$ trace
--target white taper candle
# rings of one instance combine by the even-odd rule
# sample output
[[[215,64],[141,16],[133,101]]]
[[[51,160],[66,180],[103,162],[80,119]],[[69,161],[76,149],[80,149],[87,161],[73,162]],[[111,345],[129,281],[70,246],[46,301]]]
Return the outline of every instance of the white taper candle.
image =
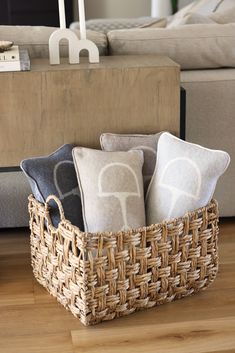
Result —
[[[66,22],[65,13],[65,9],[64,0],[58,0],[59,8],[59,14],[60,24],[60,28],[62,29],[66,28]]]
[[[84,0],[78,0],[79,12],[80,31],[80,39],[86,39],[86,30],[85,15],[85,11]]]
[[[154,17],[165,17],[171,14],[172,12],[172,5],[170,0],[152,0],[151,3],[151,16]]]

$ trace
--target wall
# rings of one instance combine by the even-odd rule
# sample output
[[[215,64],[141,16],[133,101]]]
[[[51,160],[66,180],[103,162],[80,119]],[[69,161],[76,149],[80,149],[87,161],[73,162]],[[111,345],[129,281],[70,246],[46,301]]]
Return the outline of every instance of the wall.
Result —
[[[86,14],[86,19],[95,18],[108,18],[129,17],[133,17],[150,16],[151,10],[151,0],[85,0]],[[179,6],[181,7],[189,4],[193,0],[179,0]],[[78,20],[77,1],[78,0],[74,0],[75,16],[75,20]]]
[[[151,10],[151,0],[85,0],[86,14],[86,19],[95,18],[108,18],[129,17],[133,17],[150,16]],[[74,0],[75,9],[77,9],[77,2],[78,1]],[[77,19],[77,10],[75,10],[75,19]]]

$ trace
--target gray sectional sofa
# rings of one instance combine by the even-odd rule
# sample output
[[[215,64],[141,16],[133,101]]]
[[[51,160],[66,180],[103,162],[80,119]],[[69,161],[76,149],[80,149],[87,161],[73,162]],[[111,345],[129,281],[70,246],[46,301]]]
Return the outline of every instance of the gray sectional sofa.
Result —
[[[111,55],[151,54],[166,55],[181,65],[181,84],[186,90],[186,140],[199,144],[209,148],[226,150],[231,155],[231,163],[228,170],[218,184],[215,196],[219,200],[221,216],[235,216],[235,109],[235,23],[222,25],[214,24],[206,24],[181,26],[177,28],[161,29],[137,29],[112,31],[108,33],[109,51]]]
[[[126,29],[109,32],[107,35],[99,32],[88,32],[88,37],[97,43],[101,55],[160,54],[169,56],[180,64],[182,69],[181,76],[181,82],[186,91],[187,100],[186,111],[186,140],[201,144],[207,147],[217,149],[223,149],[231,154],[231,165],[223,179],[219,182],[215,196],[220,204],[220,216],[235,216],[235,138],[235,51],[235,24],[225,25],[192,25],[177,29]],[[27,226],[28,222],[27,205],[27,196],[31,192],[22,172],[5,172],[0,174],[0,228],[7,227],[18,227]],[[31,57],[48,57],[48,37],[54,29],[46,27],[16,27],[0,26],[0,38],[6,38],[28,49]],[[67,52],[66,43],[62,43],[62,54],[66,56]]]

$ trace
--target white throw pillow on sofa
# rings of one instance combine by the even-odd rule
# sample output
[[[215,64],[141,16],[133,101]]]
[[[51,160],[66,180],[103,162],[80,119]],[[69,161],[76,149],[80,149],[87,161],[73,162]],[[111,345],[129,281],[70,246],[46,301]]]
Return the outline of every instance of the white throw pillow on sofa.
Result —
[[[227,168],[230,162],[230,158],[228,153],[221,151],[208,149],[201,146],[183,141],[169,133],[163,133],[159,139],[156,168],[147,193],[146,202],[146,209],[147,225],[153,224],[174,218],[183,216],[186,212],[195,210],[208,204],[212,199],[215,189],[217,181]]]
[[[218,11],[213,13],[209,16],[205,16],[197,13],[190,13],[183,17],[179,23],[178,21],[178,25],[197,24],[213,24],[217,23],[218,24],[222,24],[235,23],[235,1],[234,3],[234,7],[227,9],[228,10]]]
[[[193,24],[215,24],[216,22],[212,20],[209,16],[205,16],[200,14],[194,13],[189,13],[188,15],[182,18],[180,23],[179,24],[180,26],[184,25]]]
[[[234,5],[232,8],[220,10],[213,13],[208,17],[215,22],[220,24],[233,23],[235,22],[235,2],[234,0]]]
[[[167,27],[170,28],[178,26],[182,24],[184,17],[188,16],[190,14],[196,14],[208,17],[209,16],[214,13],[220,12],[221,11],[225,11],[234,7],[235,3],[235,1],[233,0],[198,0],[200,1],[195,1],[191,4],[187,6],[179,11],[174,15],[170,17],[168,23]]]

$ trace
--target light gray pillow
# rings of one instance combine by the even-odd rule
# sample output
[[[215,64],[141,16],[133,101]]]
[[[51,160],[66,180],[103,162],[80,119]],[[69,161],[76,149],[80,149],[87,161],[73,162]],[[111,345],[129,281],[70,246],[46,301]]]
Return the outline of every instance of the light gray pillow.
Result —
[[[137,27],[140,28],[165,28],[167,24],[167,18],[160,18],[156,19],[153,19],[149,22],[141,25]]]
[[[235,21],[235,0],[234,2],[234,6],[231,8],[221,11],[217,11],[210,15],[209,18],[215,22],[219,24],[234,23]]]
[[[234,23],[235,21],[235,4],[234,2],[234,7],[223,11],[218,11],[213,13],[209,16],[205,16],[197,13],[190,13],[183,17],[181,20],[178,24],[178,25],[197,24],[215,24],[215,23],[219,24],[223,24]]]
[[[100,138],[100,142],[102,150],[109,151],[126,151],[134,149],[139,149],[143,151],[144,155],[143,175],[144,183],[144,188],[146,192],[149,184],[149,183],[154,171],[156,162],[157,147],[159,136],[160,138],[161,133],[153,134],[149,135],[133,134],[121,134],[103,133]]]
[[[107,152],[78,147],[73,149],[73,157],[80,188],[83,212],[83,217],[85,229],[88,232],[117,231],[141,227],[145,225],[145,214],[143,190],[143,179],[142,175],[143,157],[143,152],[138,150],[126,152]]]
[[[215,24],[216,22],[212,20],[209,16],[204,16],[200,14],[194,13],[189,13],[189,14],[182,18],[179,24],[177,25],[182,25],[199,24]]]
[[[216,13],[221,12],[232,9],[234,6],[234,0],[197,0],[199,1],[195,1],[182,9],[168,19],[168,23],[167,27],[172,28],[181,25],[184,21],[184,17],[188,16],[190,12],[191,15],[196,14],[204,16],[211,16],[211,15]],[[199,22],[202,23],[206,23],[204,22]],[[192,22],[190,23],[194,23],[196,22]]]
[[[72,155],[72,150],[74,146],[70,144],[65,144],[51,154],[47,156],[31,158],[21,161],[21,168],[27,177],[34,195],[37,200],[44,203],[49,195],[56,195],[61,201],[66,219],[76,226],[83,230],[83,224],[81,203],[79,190]],[[51,208],[50,213],[53,225],[57,227],[60,220],[58,208],[52,201],[50,204]]]
[[[186,212],[194,210],[207,205],[213,197],[217,181],[227,168],[230,162],[230,157],[226,152],[204,148],[198,145],[183,141],[168,133],[163,133],[159,139],[157,161],[155,171],[148,190],[146,200],[146,216],[148,225],[183,216]]]

